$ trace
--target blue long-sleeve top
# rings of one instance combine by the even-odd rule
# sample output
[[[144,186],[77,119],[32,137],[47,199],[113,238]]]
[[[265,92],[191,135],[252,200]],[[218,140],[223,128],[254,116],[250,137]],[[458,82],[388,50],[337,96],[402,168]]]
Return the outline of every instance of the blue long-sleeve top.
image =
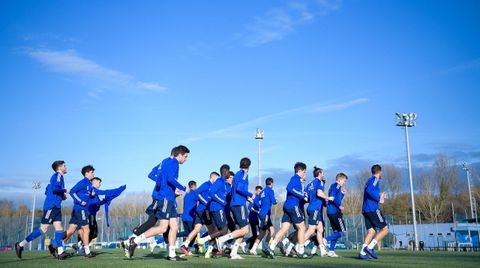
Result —
[[[183,209],[182,220],[185,221],[193,221],[195,217],[196,206],[197,202],[197,192],[194,190],[190,190],[190,192],[186,193],[184,197]]]
[[[169,157],[162,161],[160,169],[158,169],[158,173],[156,178],[157,180],[156,188],[160,183],[160,188],[158,192],[157,199],[161,200],[161,199],[165,198],[170,201],[175,202],[175,191],[177,188],[185,192],[186,188],[178,182],[179,167],[179,163],[177,159]]]
[[[363,204],[362,208],[362,212],[373,212],[380,209],[379,204],[381,195],[380,188],[380,180],[378,179],[374,176],[372,176],[372,177],[368,179],[364,190]]]
[[[43,209],[48,210],[54,208],[54,207],[61,208],[61,202],[62,204],[63,197],[66,192],[63,176],[59,173],[57,172],[52,175],[50,179],[50,183],[47,186],[45,192],[46,198],[45,200]]]
[[[209,206],[211,199],[208,194],[211,186],[213,185],[209,179],[208,181],[204,182],[201,186],[197,188],[196,193],[197,206],[196,209],[197,212],[202,212],[206,210]]]
[[[303,187],[300,176],[296,175],[294,175],[290,180],[290,181],[287,186],[286,190],[287,190],[286,200],[284,204],[284,208],[287,209],[291,209],[295,207],[295,206],[300,207],[301,201],[305,199],[305,196],[303,191]]]
[[[74,210],[86,210],[88,209],[88,205],[93,187],[91,181],[87,178],[85,177],[77,183],[70,191],[70,196],[73,198],[74,202]],[[86,205],[81,205],[82,201],[86,203]]]
[[[114,189],[104,190],[100,190],[93,186],[92,185],[93,190],[92,190],[95,194],[90,196],[88,207],[88,215],[94,214],[95,215],[103,204],[105,208],[105,218],[107,226],[109,226],[109,206],[112,200],[119,196],[126,188],[126,185],[124,185]]]
[[[307,208],[307,210],[311,210],[310,211],[323,209],[323,208],[326,204],[326,200],[318,196],[317,193],[318,190],[324,191],[324,184],[325,182],[319,179],[315,178],[314,180],[307,185],[306,190],[308,194],[309,198],[309,204]]]
[[[89,201],[88,208],[90,214],[96,214],[99,210],[101,206],[106,204],[110,204],[111,201],[117,197],[126,189],[126,185],[124,185],[117,188],[105,190],[101,190],[93,186],[92,187],[92,194]]]
[[[327,214],[332,214],[341,213],[340,206],[341,206],[344,195],[341,188],[341,185],[336,182],[330,186],[328,197],[334,197],[334,201],[328,201],[327,204]]]
[[[160,190],[162,186],[163,181],[162,180],[161,167],[163,163],[170,160],[172,158],[166,158],[159,164],[153,167],[151,171],[148,175],[148,178],[155,182],[155,184],[152,193],[152,199],[156,199],[158,200],[162,199],[162,195]]]
[[[100,207],[106,203],[107,201],[105,198],[106,191],[101,190],[93,186],[92,187],[95,194],[92,196],[90,196],[88,207],[88,210],[89,214],[95,214],[99,211]]]
[[[211,199],[209,209],[209,211],[215,211],[224,210],[225,207],[227,203],[227,200],[226,200],[228,192],[227,184],[224,178],[220,176],[210,188],[208,194]]]
[[[236,173],[233,179],[232,188],[232,200],[230,204],[232,206],[244,206],[246,203],[248,198],[252,197],[254,195],[248,191],[249,183],[248,178],[248,174],[242,169]]]
[[[272,188],[268,186],[266,186],[259,195],[260,197],[259,203],[260,207],[259,216],[263,217],[269,213],[271,212],[272,205],[276,205],[277,203],[274,192]]]
[[[253,203],[248,204],[249,216],[249,221],[253,222],[254,221],[258,221],[258,217],[260,210],[260,195],[256,195],[253,201]]]

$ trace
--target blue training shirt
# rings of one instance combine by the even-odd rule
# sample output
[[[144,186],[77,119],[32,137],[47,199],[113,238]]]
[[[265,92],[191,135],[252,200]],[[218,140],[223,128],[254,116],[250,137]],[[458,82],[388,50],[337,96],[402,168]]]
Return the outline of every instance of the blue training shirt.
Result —
[[[374,176],[372,176],[372,177],[368,179],[366,185],[365,185],[363,201],[362,212],[375,212],[376,210],[380,210],[379,204],[380,200],[381,193],[380,190],[380,180],[378,179]]]
[[[268,186],[266,186],[259,195],[260,197],[259,203],[260,207],[259,216],[263,217],[270,213],[271,211],[272,205],[276,205],[277,203],[274,192],[272,188]]]
[[[92,190],[94,188],[91,182],[88,178],[85,177],[77,183],[70,191],[70,196],[73,198],[74,202],[74,209],[75,211],[82,210],[87,210]],[[84,206],[82,206],[81,202],[85,202],[87,204]]]
[[[327,204],[327,214],[332,214],[341,213],[340,206],[341,206],[344,195],[342,192],[342,187],[336,182],[330,186],[328,197],[334,197],[334,201],[328,201]]]
[[[232,186],[232,199],[230,205],[231,206],[244,206],[246,203],[248,198],[252,197],[254,195],[248,191],[249,184],[248,179],[248,174],[242,169],[236,173],[233,179]]]
[[[185,221],[193,221],[195,217],[195,213],[197,201],[197,194],[195,190],[190,190],[190,192],[185,194],[184,198],[183,209],[182,220]]]
[[[224,210],[225,207],[227,203],[227,200],[226,200],[228,192],[227,184],[224,178],[220,176],[210,188],[208,194],[211,199],[209,209],[209,211],[215,212],[214,211]]]
[[[306,186],[306,191],[309,197],[309,204],[307,208],[307,210],[311,211],[323,209],[323,208],[326,204],[326,200],[318,196],[317,193],[318,190],[324,191],[324,181],[316,178]]]
[[[66,192],[63,176],[60,173],[56,172],[52,176],[51,175],[50,182],[47,186],[45,192],[46,198],[44,202],[44,207],[42,209],[47,210],[51,209],[55,207],[57,208],[61,208],[61,204],[63,199],[63,197]]]
[[[295,207],[295,206],[300,207],[301,201],[304,200],[305,196],[303,191],[303,187],[300,176],[299,177],[296,173],[290,180],[290,181],[287,186],[287,191],[286,200],[284,204],[284,208],[287,209],[291,209]]]
[[[202,212],[209,207],[209,206],[211,199],[208,194],[211,186],[213,185],[211,181],[209,180],[205,182],[196,190],[197,196],[197,204],[196,211],[198,212]]]
[[[178,182],[179,168],[179,161],[175,158],[168,157],[162,161],[161,167],[162,168],[158,169],[159,174],[157,176],[157,184],[160,183],[160,187],[156,198],[160,200],[164,198],[170,201],[175,202],[175,191],[177,188],[185,192],[186,188]],[[155,186],[158,187],[158,185]]]

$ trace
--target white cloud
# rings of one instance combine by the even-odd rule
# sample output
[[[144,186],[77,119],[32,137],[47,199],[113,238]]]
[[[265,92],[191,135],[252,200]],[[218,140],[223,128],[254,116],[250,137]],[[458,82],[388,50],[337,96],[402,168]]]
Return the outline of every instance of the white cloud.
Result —
[[[315,112],[331,112],[339,110],[342,110],[358,104],[362,104],[368,102],[368,99],[366,98],[359,98],[354,100],[342,103],[339,103],[328,105],[316,107],[312,110]]]
[[[335,103],[327,105],[304,106],[296,108],[259,117],[255,119],[237,124],[230,126],[206,133],[199,135],[190,137],[182,141],[185,143],[190,143],[207,138],[227,137],[231,136],[236,132],[243,129],[254,127],[263,122],[283,116],[298,113],[307,113],[312,112],[323,113],[332,112],[345,109],[358,104],[362,104],[368,102],[368,98],[359,98],[353,100],[339,103]]]
[[[150,82],[140,81],[131,75],[112,69],[103,66],[89,59],[81,57],[76,51],[71,49],[67,50],[59,51],[33,49],[29,49],[25,51],[29,56],[46,66],[50,71],[58,73],[81,77],[88,80],[93,80],[102,82],[104,86],[112,85],[118,87],[130,88],[140,90],[161,92],[166,90],[165,87],[155,82]]]
[[[318,1],[296,2],[292,2],[283,7],[275,8],[268,10],[264,15],[255,17],[253,22],[247,25],[244,31],[238,35],[238,36],[246,46],[257,46],[271,42],[281,40],[300,26],[311,23],[318,17],[327,15],[341,7],[341,0],[316,0]]]

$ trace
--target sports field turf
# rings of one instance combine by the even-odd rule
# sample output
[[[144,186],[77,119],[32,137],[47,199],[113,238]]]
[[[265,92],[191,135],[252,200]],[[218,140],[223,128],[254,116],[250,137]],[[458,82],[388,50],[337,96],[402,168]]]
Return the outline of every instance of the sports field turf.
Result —
[[[264,268],[271,267],[451,267],[457,268],[480,267],[480,253],[446,252],[427,252],[415,253],[404,251],[385,251],[379,252],[380,260],[363,261],[355,259],[357,252],[346,250],[336,251],[342,258],[327,258],[315,257],[307,260],[283,257],[278,257],[274,260],[267,259],[256,256],[245,256],[245,260],[231,260],[225,257],[214,259],[206,259],[202,256],[189,257],[188,261],[178,262],[169,262],[164,259],[166,251],[157,249],[155,255],[146,250],[136,250],[134,259],[125,259],[120,249],[95,250],[99,255],[91,260],[83,257],[72,257],[63,261],[59,261],[49,256],[47,252],[35,252],[24,251],[22,260],[17,259],[14,251],[6,252],[0,252],[0,267],[115,267],[119,268],[148,267],[188,267],[232,267],[260,267]]]

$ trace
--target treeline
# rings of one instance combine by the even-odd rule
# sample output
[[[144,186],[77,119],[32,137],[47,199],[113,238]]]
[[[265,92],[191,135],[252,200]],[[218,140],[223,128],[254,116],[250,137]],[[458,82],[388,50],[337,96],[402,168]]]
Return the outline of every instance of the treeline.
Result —
[[[414,196],[415,200],[417,221],[424,223],[435,223],[452,222],[454,213],[456,221],[471,217],[468,189],[465,173],[459,174],[460,167],[458,162],[444,154],[440,154],[435,159],[433,165],[420,170],[414,175]],[[381,190],[387,193],[387,198],[384,204],[381,206],[384,214],[392,216],[395,224],[411,223],[412,218],[411,205],[411,199],[408,178],[404,179],[404,170],[395,165],[382,165],[383,173],[383,178],[381,182]],[[363,198],[363,191],[366,179],[371,176],[368,167],[356,173],[348,183],[348,192],[344,202],[346,209],[345,214],[350,215],[358,214],[361,210]],[[480,203],[480,185],[478,182],[480,178],[475,169],[471,177],[473,197],[476,200],[477,208]]]

